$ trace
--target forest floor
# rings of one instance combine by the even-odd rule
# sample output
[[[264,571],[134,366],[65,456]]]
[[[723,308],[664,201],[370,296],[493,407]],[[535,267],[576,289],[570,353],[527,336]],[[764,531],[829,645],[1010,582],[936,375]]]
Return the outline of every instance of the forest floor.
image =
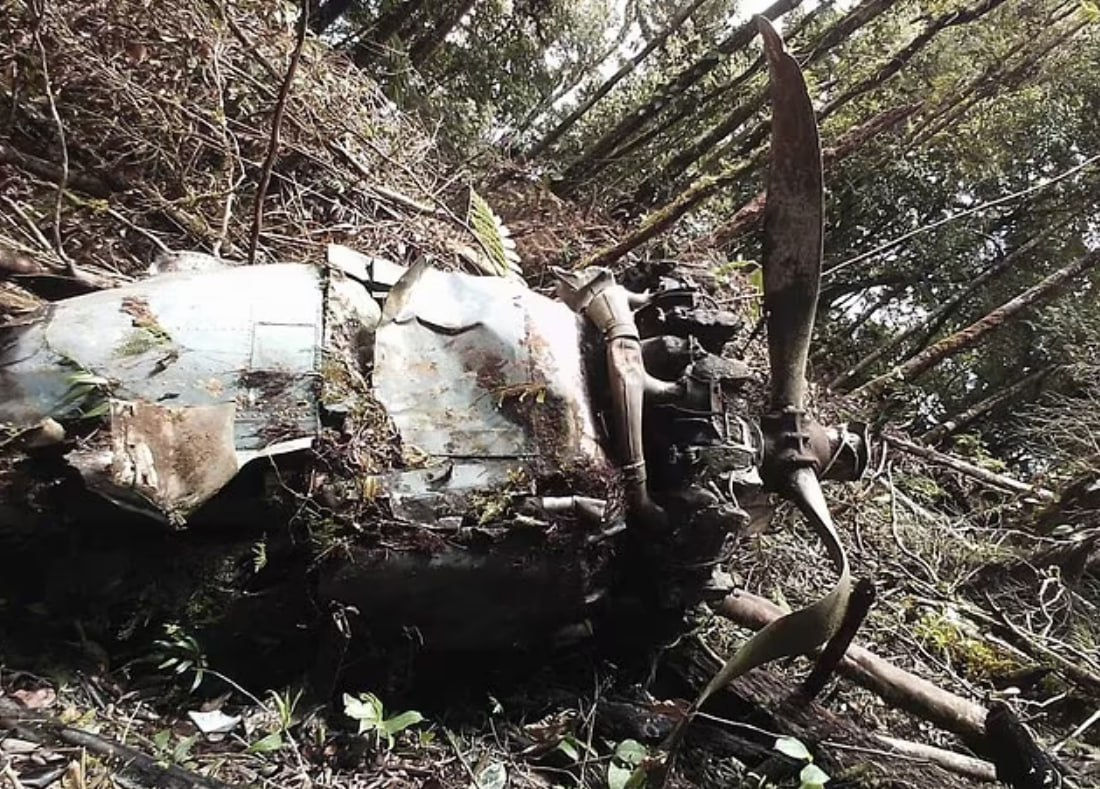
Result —
[[[653,748],[699,683],[689,667],[698,655],[729,654],[748,632],[704,611],[678,642],[626,658],[599,644],[549,653],[435,658],[414,651],[365,656],[350,699],[316,681],[332,633],[289,638],[277,661],[239,654],[223,663],[184,633],[153,618],[112,630],[48,605],[10,604],[20,593],[0,578],[0,786],[60,787],[258,785],[284,787],[626,786],[631,766]],[[0,145],[1,219],[4,321],[16,325],[32,315],[46,286],[74,287],[68,264],[97,286],[144,276],[155,256],[170,249],[203,249],[241,260],[251,241],[251,196],[233,197],[259,171],[271,135],[266,119],[293,35],[237,3],[238,18],[224,18],[216,5],[178,3],[178,14],[146,25],[138,2],[56,2],[38,33],[17,24],[0,59],[20,65],[24,89],[0,97],[11,116]],[[826,490],[858,577],[874,580],[878,597],[856,640],[896,665],[976,703],[1004,700],[1083,786],[1100,784],[1100,559],[1089,551],[1065,554],[1058,530],[1030,531],[1044,503],[879,444],[866,479]],[[457,262],[472,243],[465,221],[466,184],[474,180],[511,230],[531,287],[549,289],[548,266],[577,260],[622,230],[602,213],[561,202],[526,172],[473,172],[449,164],[416,123],[398,114],[369,80],[310,40],[290,100],[257,261],[321,261],[330,241],[405,262],[422,253]],[[766,765],[774,784],[797,786],[802,762],[775,751],[776,739],[807,731],[783,718],[780,701],[808,671],[813,661],[799,657],[738,685],[716,713],[699,722],[673,780],[681,785],[759,785],[744,767]],[[835,786],[966,786],[969,782],[911,756],[852,742],[853,730],[964,750],[956,738],[841,677],[817,701],[848,726],[807,744]],[[833,580],[811,533],[782,505],[765,530],[743,540],[731,570],[738,587],[795,607],[816,598]],[[751,312],[753,286],[736,275],[715,277],[707,250],[694,250],[684,265],[721,303]],[[52,101],[65,121],[69,171],[59,192]],[[22,54],[41,41],[49,61],[49,82]],[[828,417],[858,416],[860,406],[820,398]],[[764,349],[758,340],[746,345],[747,362],[764,377]],[[954,449],[973,464],[995,465],[965,444]],[[64,253],[42,232],[55,218]],[[41,576],[69,571],[61,564],[27,569]]]

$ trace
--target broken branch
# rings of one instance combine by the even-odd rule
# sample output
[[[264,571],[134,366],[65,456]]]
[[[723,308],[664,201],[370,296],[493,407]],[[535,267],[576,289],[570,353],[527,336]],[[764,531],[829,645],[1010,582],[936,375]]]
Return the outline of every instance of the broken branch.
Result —
[[[250,264],[254,264],[263,220],[263,206],[280,143],[280,131],[288,97],[301,56],[308,27],[310,0],[302,0],[302,6],[298,23],[296,39],[290,62],[276,101],[269,144],[256,194],[250,238],[248,260]]]

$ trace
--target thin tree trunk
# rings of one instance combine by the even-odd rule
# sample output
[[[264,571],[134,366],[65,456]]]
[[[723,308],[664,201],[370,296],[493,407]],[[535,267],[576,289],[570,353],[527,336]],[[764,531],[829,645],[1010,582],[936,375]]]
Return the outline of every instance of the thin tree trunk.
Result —
[[[639,227],[618,242],[598,251],[584,261],[583,265],[608,265],[647,241],[664,232],[683,216],[719,191],[739,182],[764,158],[765,152],[761,151],[749,159],[738,161],[717,175],[703,177],[697,180],[670,202],[647,215]],[[839,145],[832,150],[839,150]]]
[[[887,435],[883,437],[888,445],[928,461],[951,469],[991,487],[1012,492],[1035,496],[1046,501],[1055,500],[1055,494],[1048,490],[1027,484],[1009,476],[995,473],[955,457],[895,436]]]
[[[750,19],[740,26],[712,50],[708,52],[655,91],[651,98],[636,107],[571,163],[554,189],[561,196],[569,196],[585,177],[592,163],[603,158],[647,123],[652,118],[667,107],[674,97],[679,96],[716,68],[726,56],[747,46],[755,37],[757,30],[755,22]],[[761,13],[771,21],[800,5],[803,0],[777,0]]]
[[[357,36],[357,41],[352,52],[352,59],[359,67],[366,67],[374,60],[390,38],[399,33],[404,26],[414,19],[426,0],[407,0],[382,14]]]
[[[582,262],[579,266],[607,266],[642,244],[664,232],[687,213],[719,191],[738,182],[759,165],[763,155],[763,151],[758,156],[735,163],[716,176],[706,176],[695,181],[671,202],[647,215],[638,228],[616,243],[598,250]]]
[[[982,73],[926,119],[922,127],[914,130],[909,143],[909,149],[913,150],[956,122],[967,112],[984,99],[996,94],[1019,87],[1053,49],[1070,41],[1088,22],[1083,20],[1063,32],[1057,32],[1033,53],[1026,53],[1022,61],[1010,66],[1009,59],[1017,54],[1028,44],[1036,41],[1034,36],[1026,35],[1014,46],[986,68]],[[1052,28],[1075,13],[1079,5],[1068,3],[1052,13],[1048,23]]]
[[[854,365],[836,377],[827,384],[827,388],[837,391],[845,391],[848,383],[893,350],[902,345],[953,311],[968,298],[1044,242],[1058,227],[1050,227],[992,265],[976,277],[965,287],[924,318],[904,331],[881,343],[873,350]]]
[[[686,118],[697,115],[714,101],[734,91],[760,71],[764,64],[764,59],[761,54],[752,63],[729,82],[716,86],[697,98],[689,96],[681,98],[676,110],[655,126],[624,143],[605,158],[592,163],[588,175],[589,179],[594,177],[613,161],[621,161],[639,148],[675,126]],[[793,30],[784,35],[788,40],[797,35],[817,16],[834,5],[835,0],[828,0],[804,15]]]
[[[475,5],[476,0],[459,0],[454,5],[444,11],[435,24],[425,35],[410,46],[409,53],[409,59],[414,67],[420,67],[431,58],[436,51],[444,42],[447,36],[459,23],[462,19]]]
[[[686,21],[706,0],[691,0],[679,7],[667,25],[660,31],[636,54],[625,63],[576,108],[527,151],[525,158],[534,158],[552,146],[622,80],[628,76],[652,51],[664,43],[668,38],[679,30]]]
[[[710,128],[702,133],[680,150],[657,172],[648,176],[636,190],[633,200],[637,205],[650,205],[691,166],[737,129],[764,106],[769,95],[766,87],[757,91],[747,100],[735,107]],[[891,7],[896,0],[866,0],[839,19],[816,43],[812,51],[800,64],[805,69]]]
[[[908,62],[917,53],[939,33],[946,29],[973,22],[1003,4],[1006,0],[979,0],[970,6],[940,16],[928,22],[922,31],[909,41],[905,46],[871,76],[853,86],[832,99],[822,110],[822,117],[827,117],[836,109],[852,99],[883,83],[898,73]]]
[[[831,99],[816,115],[820,125],[839,109],[854,99],[879,87],[903,69],[911,59],[945,29],[975,21],[1002,4],[1006,0],[978,0],[974,5],[942,15],[928,22],[919,34],[915,36],[901,49],[886,60],[871,77],[862,80]],[[771,122],[766,119],[720,146],[697,168],[702,172],[708,172],[720,166],[722,161],[730,155],[737,158],[756,148],[767,136]]]
[[[822,151],[823,167],[827,168],[857,151],[881,134],[891,130],[920,109],[921,103],[915,103],[885,110],[854,129],[850,130],[832,146]],[[736,211],[731,219],[699,243],[726,248],[735,240],[757,225],[761,221],[767,195],[762,191]]]
[[[598,70],[601,65],[619,49],[628,34],[630,27],[630,15],[626,14],[622,25],[610,46],[606,48],[594,59],[590,62],[581,64],[570,77],[566,79],[564,84],[554,91],[531,110],[517,126],[513,139],[517,140],[546,113],[550,111],[559,100],[582,84],[591,73]]]
[[[1100,249],[1091,252],[1046,277],[1040,282],[1000,306],[969,326],[937,342],[895,369],[870,381],[852,392],[852,396],[877,397],[899,384],[911,381],[942,361],[972,347],[987,334],[999,327],[1021,312],[1055,295],[1062,286],[1095,267],[1100,261]]]
[[[963,429],[1038,384],[1055,370],[1057,366],[1046,366],[1034,372],[1011,385],[1001,389],[958,414],[924,433],[919,439],[928,444],[935,444]]]

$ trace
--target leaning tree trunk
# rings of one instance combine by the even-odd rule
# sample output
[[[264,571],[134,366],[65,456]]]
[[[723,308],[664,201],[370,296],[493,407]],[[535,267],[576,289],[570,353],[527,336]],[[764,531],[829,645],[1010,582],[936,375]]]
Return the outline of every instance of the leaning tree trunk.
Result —
[[[1004,0],[981,0],[973,5],[957,11],[946,13],[928,22],[923,29],[898,51],[888,56],[871,77],[862,80],[831,99],[817,114],[819,126],[838,110],[855,99],[879,87],[902,70],[910,60],[935,38],[943,30],[977,20],[1006,1]],[[768,134],[769,121],[763,120],[715,149],[697,168],[702,172],[708,172],[718,167],[731,154],[736,158],[744,155],[759,145]]]
[[[709,129],[698,135],[672,157],[658,172],[647,177],[635,192],[634,202],[641,205],[648,205],[661,196],[662,189],[675,181],[696,162],[732,133],[764,106],[768,96],[767,89],[758,90],[747,100],[736,106]],[[800,63],[804,70],[836,46],[849,38],[852,34],[884,12],[894,4],[894,0],[865,0],[861,4],[837,21],[817,42],[810,55]]]
[[[892,129],[921,108],[920,102],[887,109],[847,133],[832,146],[822,151],[823,166],[827,168],[850,155],[880,135]],[[753,228],[761,221],[766,203],[766,192],[761,192],[740,207],[729,220],[700,243],[724,248]]]
[[[706,0],[691,0],[691,2],[681,5],[667,25],[660,31],[636,54],[625,63],[564,119],[553,128],[526,153],[526,158],[534,158],[552,146],[622,80],[628,76],[651,52],[661,45],[673,34],[679,30],[686,21]]]
[[[360,67],[366,67],[374,61],[383,47],[390,38],[400,33],[410,20],[415,18],[426,0],[406,0],[378,17],[356,37],[358,40],[352,51],[353,62]]]
[[[476,0],[459,0],[456,4],[444,10],[434,26],[426,35],[412,44],[409,51],[410,62],[418,68],[428,61],[445,40],[447,36],[459,23],[475,4]]]
[[[911,381],[942,361],[974,346],[987,334],[999,327],[1021,312],[1055,295],[1059,288],[1076,277],[1094,268],[1100,261],[1100,248],[1046,277],[1042,281],[1000,306],[969,326],[937,342],[895,369],[870,381],[852,392],[852,396],[878,397],[900,384]]]
[[[635,230],[615,244],[602,248],[586,259],[582,265],[606,266],[668,229],[678,220],[697,206],[722,190],[740,181],[764,158],[765,152],[761,152],[749,159],[740,160],[716,175],[699,178],[666,205],[650,213]],[[861,130],[879,132],[889,125],[877,125],[872,122],[852,132],[858,138]],[[746,211],[763,210],[763,200],[759,196],[744,207]],[[907,108],[895,108],[879,117],[889,117]],[[838,152],[845,141],[841,140],[832,150]],[[902,115],[894,120],[900,121]]]
[[[1076,34],[1088,24],[1088,19],[1081,19],[1066,31],[1058,31],[1056,25],[1075,14],[1080,6],[1070,1],[1052,12],[1047,25],[1056,32],[1044,42],[1036,40],[1031,30],[1026,30],[1020,41],[969,83],[950,100],[942,103],[936,113],[928,118],[922,128],[914,130],[909,143],[910,150],[922,145],[945,129],[958,122],[961,117],[986,98],[1017,88],[1033,73],[1055,47],[1066,46]],[[1030,43],[1039,43],[1039,48],[1033,53],[1025,53],[1023,60],[1015,64],[1009,64],[1008,59],[1014,56]]]
[[[655,91],[652,97],[637,107],[584,151],[564,172],[562,180],[554,189],[561,196],[569,196],[585,178],[592,163],[604,158],[665,108],[673,98],[679,96],[720,65],[724,57],[747,46],[757,34],[756,23],[750,19],[740,26],[718,45]],[[761,14],[772,21],[801,4],[802,0],[777,0]]]
[[[556,105],[558,101],[584,83],[585,79],[594,72],[598,72],[600,66],[620,48],[630,29],[630,18],[628,15],[611,44],[590,61],[576,64],[569,76],[554,90],[529,111],[517,125],[513,139],[518,141],[533,125]],[[517,149],[513,153],[518,156],[521,152]]]
[[[860,374],[892,351],[935,324],[958,308],[963,302],[1042,243],[1055,228],[1051,227],[987,268],[964,288],[946,301],[941,306],[907,329],[880,343],[868,354],[851,367],[827,383],[829,389],[837,391],[845,391],[850,388],[846,385]]]
[[[611,162],[623,160],[641,147],[649,143],[677,125],[686,118],[698,115],[715,100],[730,94],[758,73],[763,67],[765,60],[761,54],[753,62],[730,81],[712,88],[698,97],[681,97],[676,109],[646,131],[624,142],[603,159],[592,163],[587,174],[589,178],[593,178]],[[785,36],[789,40],[797,36],[821,13],[831,8],[836,0],[828,0],[805,14]]]
[[[1001,389],[958,414],[924,433],[919,439],[928,444],[935,444],[963,429],[1044,380],[1058,367],[1046,366],[1034,372],[1011,385]]]

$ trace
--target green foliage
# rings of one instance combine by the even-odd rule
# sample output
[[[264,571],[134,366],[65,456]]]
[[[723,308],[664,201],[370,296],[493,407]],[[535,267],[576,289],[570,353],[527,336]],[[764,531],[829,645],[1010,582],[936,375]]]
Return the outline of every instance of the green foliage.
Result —
[[[343,697],[344,711],[347,716],[358,722],[358,734],[373,734],[377,743],[384,740],[388,749],[392,749],[395,743],[395,736],[405,730],[424,722],[423,716],[418,711],[405,711],[389,717],[385,716],[382,701],[372,693],[361,693],[357,698],[345,693]]]
[[[470,187],[467,215],[467,221],[489,258],[490,269],[500,276],[505,276],[513,272],[521,275],[520,261],[515,243],[508,228],[490,206],[474,189]]]
[[[952,609],[941,612],[929,611],[924,613],[914,626],[914,634],[929,646],[948,658],[962,673],[972,679],[984,679],[1009,673],[1019,668],[1017,663],[980,637]]]
[[[97,419],[106,415],[109,411],[110,381],[103,377],[84,370],[78,370],[67,377],[68,388],[62,400],[54,409],[52,415],[59,419]]]
[[[646,786],[646,772],[644,768],[645,762],[649,755],[645,746],[633,739],[626,739],[617,744],[612,758],[608,763],[606,779],[609,789],[641,789]]]
[[[157,666],[158,670],[170,671],[173,675],[184,675],[190,672],[193,676],[190,691],[194,692],[202,684],[208,665],[207,658],[201,646],[195,637],[187,633],[178,624],[171,623],[164,625],[165,637],[154,642],[158,662]]]
[[[787,736],[778,738],[773,746],[776,751],[797,761],[805,763],[799,773],[800,789],[822,789],[830,780],[830,776],[813,762],[813,755],[806,745],[796,738]]]

